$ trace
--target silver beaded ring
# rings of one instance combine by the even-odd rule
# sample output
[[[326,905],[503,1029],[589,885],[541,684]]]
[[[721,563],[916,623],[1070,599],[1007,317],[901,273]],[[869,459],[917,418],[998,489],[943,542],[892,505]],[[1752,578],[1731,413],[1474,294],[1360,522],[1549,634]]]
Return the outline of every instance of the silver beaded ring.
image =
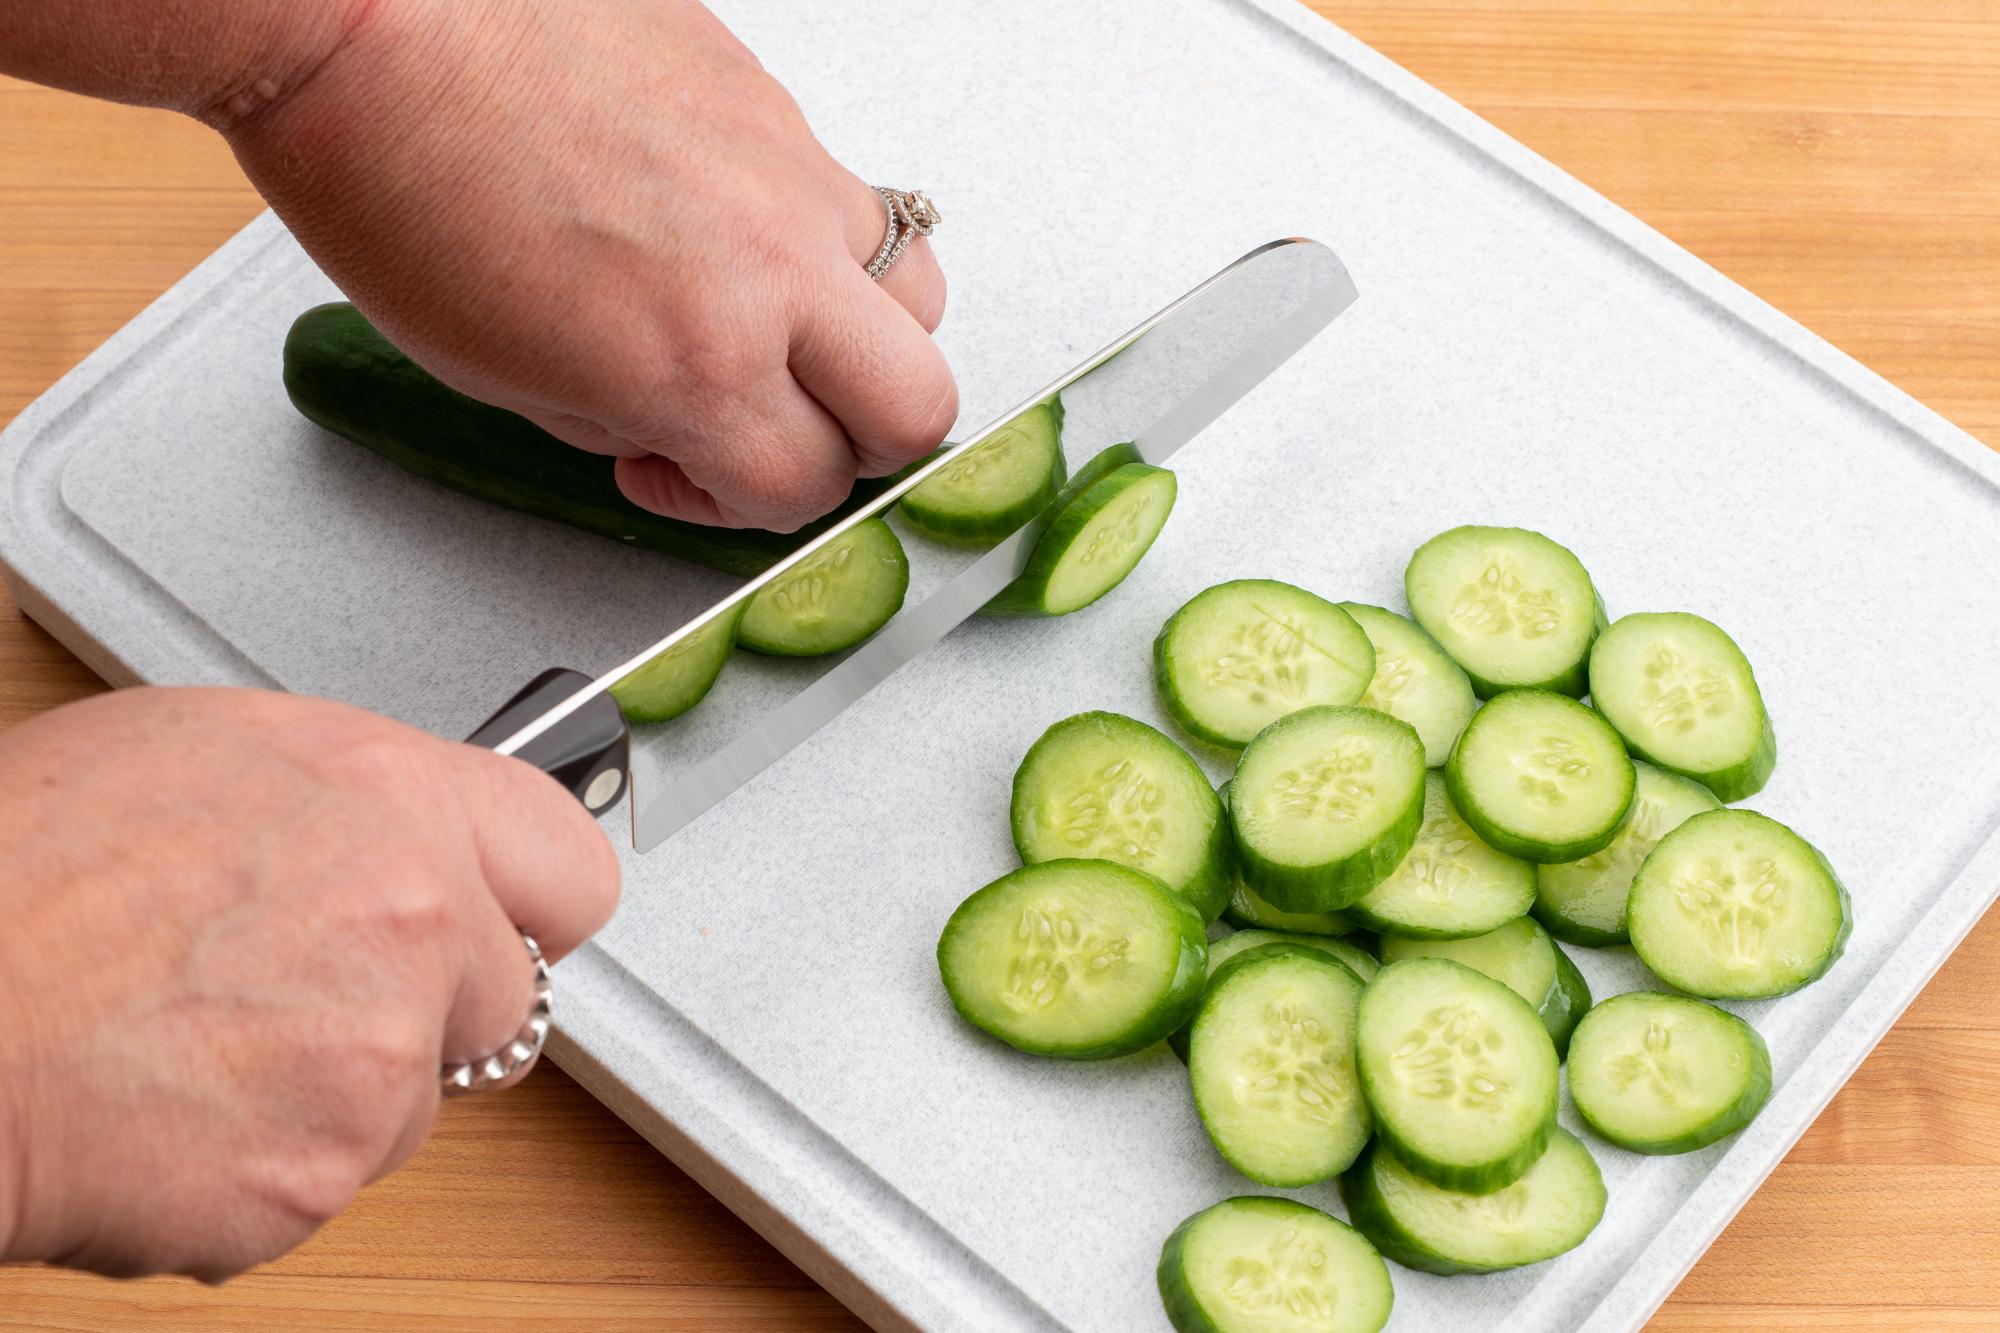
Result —
[[[500,1083],[533,1063],[544,1046],[551,1022],[551,983],[549,969],[537,941],[525,932],[521,936],[534,970],[533,1000],[528,1017],[515,1037],[498,1051],[475,1061],[441,1065],[439,1076],[444,1095],[450,1097],[470,1094]]]
[[[914,236],[930,236],[943,217],[926,193],[919,190],[897,190],[876,186],[876,191],[884,202],[887,221],[885,236],[876,254],[866,266],[867,275],[878,283],[900,257]]]

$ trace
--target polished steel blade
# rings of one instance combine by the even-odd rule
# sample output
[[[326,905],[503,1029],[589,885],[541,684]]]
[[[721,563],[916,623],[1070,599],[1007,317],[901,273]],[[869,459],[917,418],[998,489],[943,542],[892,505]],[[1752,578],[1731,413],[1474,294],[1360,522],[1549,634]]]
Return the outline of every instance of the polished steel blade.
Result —
[[[1288,238],[1254,250],[1120,337],[961,445],[970,448],[1008,425],[1021,414],[1060,395],[1065,412],[1062,442],[1071,471],[1110,444],[1131,442],[1149,464],[1162,462],[1302,347],[1355,299],[1354,285],[1332,250],[1309,240]],[[735,705],[756,715],[724,737],[731,711],[707,701],[677,722],[633,730],[633,837],[639,851],[650,850],[815,732],[819,727],[970,616],[1019,574],[1041,529],[1034,521],[982,553],[944,553],[905,541],[930,586],[913,581],[910,600],[889,625],[844,657],[765,666]],[[684,641],[766,585],[805,562],[952,462],[947,456],[917,472],[667,636],[604,674],[495,748],[513,752],[628,674]],[[739,672],[732,664],[718,690]]]

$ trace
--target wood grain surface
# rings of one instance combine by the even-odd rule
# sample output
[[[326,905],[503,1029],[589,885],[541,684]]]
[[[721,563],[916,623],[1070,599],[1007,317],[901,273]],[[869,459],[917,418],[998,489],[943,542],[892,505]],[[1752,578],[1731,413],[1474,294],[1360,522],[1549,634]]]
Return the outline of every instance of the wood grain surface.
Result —
[[[1323,12],[1990,443],[2000,445],[2000,0],[1316,0]],[[0,1324],[25,1328],[551,1329],[854,1330],[861,1324],[562,1075],[545,1065],[518,1091],[449,1106],[429,1147],[294,1255],[216,1290],[170,1279],[121,1284],[42,1268],[0,1272]],[[1655,1318],[1658,1331],[2000,1329],[2000,1015],[2000,920],[1988,919],[1955,956]],[[189,122],[0,81],[0,421],[6,421],[260,208],[221,144]],[[100,688],[86,670],[0,599],[0,726]]]

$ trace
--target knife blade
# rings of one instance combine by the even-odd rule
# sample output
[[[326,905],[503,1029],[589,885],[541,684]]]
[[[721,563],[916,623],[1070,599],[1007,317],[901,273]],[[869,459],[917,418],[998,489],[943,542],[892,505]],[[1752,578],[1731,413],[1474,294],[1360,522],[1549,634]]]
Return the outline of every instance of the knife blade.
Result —
[[[1303,347],[1356,299],[1356,290],[1339,258],[1318,242],[1291,237],[1256,248],[1149,317],[954,449],[927,464],[660,640],[592,679],[575,672],[546,673],[470,738],[548,769],[560,761],[563,779],[594,813],[609,807],[626,786],[626,738],[612,738],[610,686],[693,635],[921,485],[957,455],[1007,427],[1019,414],[1060,395],[1064,404],[1064,447],[1073,462],[1108,444],[1130,442],[1145,462],[1160,464]],[[975,612],[1022,572],[1045,515],[981,552],[970,555],[872,637],[732,738],[700,756],[685,755],[686,734],[639,735],[631,749],[633,841],[647,852],[757,774]]]

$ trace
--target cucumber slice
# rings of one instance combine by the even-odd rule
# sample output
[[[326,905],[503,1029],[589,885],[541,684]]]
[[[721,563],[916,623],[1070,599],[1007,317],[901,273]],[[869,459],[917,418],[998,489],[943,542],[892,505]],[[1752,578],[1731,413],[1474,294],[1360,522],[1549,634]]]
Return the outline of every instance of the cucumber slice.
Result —
[[[1636,991],[1609,998],[1586,1014],[1573,1039],[1568,1083],[1579,1114],[1605,1139],[1631,1151],[1653,1155],[1683,1153],[1710,1145],[1750,1124],[1768,1099],[1773,1086],[1770,1060],[1765,1041],[1741,1018],[1698,1000]]]
[[[767,655],[812,656],[841,651],[868,639],[901,609],[910,578],[907,557],[893,530],[881,519],[870,519],[750,597],[739,625],[738,640],[744,648]]]
[[[1033,863],[1068,857],[1094,857],[1129,865],[1160,878],[1194,906],[1204,921],[1216,919],[1227,901],[1233,881],[1229,834],[1220,799],[1195,761],[1170,738],[1144,723],[1112,712],[1087,712],[1063,720],[1048,729],[1028,751],[1016,773],[1012,790],[1011,823],[1014,842],[1024,862]]]
[[[1421,741],[1407,724],[1370,709],[1348,706],[1319,706],[1296,712],[1268,726],[1245,749],[1230,788],[1229,809],[1244,879],[1265,899],[1285,911],[1314,912],[1341,910],[1387,877],[1414,844],[1423,817],[1424,757]]]
[[[1605,621],[1602,604],[1585,568],[1570,551],[1539,533],[1522,529],[1469,526],[1443,532],[1417,549],[1405,570],[1405,590],[1414,618],[1464,669],[1482,699],[1513,689],[1545,689],[1580,697],[1586,692],[1588,650]]]
[[[1347,612],[1308,591],[1272,580],[1248,579],[1211,586],[1187,602],[1164,625],[1154,643],[1155,677],[1166,710],[1189,734],[1220,747],[1241,748],[1270,722],[1312,704],[1352,704],[1361,698],[1375,669],[1375,654],[1367,636]]]
[[[1375,672],[1359,702],[1411,723],[1425,745],[1428,766],[1441,767],[1478,703],[1467,674],[1424,630],[1406,618],[1379,607],[1352,602],[1338,604],[1360,625],[1375,649]]]
[[[1212,976],[1191,1028],[1188,1063],[1195,1106],[1217,1151],[1235,1168],[1262,1184],[1292,1188],[1327,1179],[1350,1166],[1370,1137],[1370,1117],[1357,1080],[1354,1055],[1355,1013],[1364,986],[1349,970],[1318,950],[1289,944],[1269,944],[1238,954]]]
[[[1381,947],[1384,963],[1424,957],[1446,958],[1477,970],[1509,987],[1536,1010],[1555,1047],[1559,1059],[1564,1055],[1576,1026],[1591,1005],[1588,985],[1572,962],[1535,921],[1522,916],[1482,936],[1453,940],[1413,941],[1384,938]]]
[[[1066,500],[1059,498],[1048,526],[1037,541],[1022,574],[982,609],[984,615],[1041,617],[1067,615],[1092,603],[1118,585],[1135,568],[1166,522],[1175,501],[1176,483],[1172,472],[1132,462],[1113,470]]]
[[[937,956],[944,985],[955,1008],[972,1024],[1022,1051],[1068,1059],[1101,1059],[1131,1053],[1157,1042],[1184,1024],[1200,1002],[1206,977],[1204,925],[1186,903],[1152,876],[1107,861],[1072,859],[1027,866],[1003,876],[969,896],[951,916],[939,940]]]
[[[1377,1333],[1388,1323],[1394,1293],[1384,1260],[1358,1232],[1318,1209],[1285,1198],[1242,1196],[1223,1201],[1187,1219],[1166,1239],[1156,1275],[1168,1319],[1177,1333]]]
[[[1619,731],[1633,754],[1706,785],[1723,803],[1744,799],[1764,787],[1776,763],[1775,735],[1748,660],[1727,633],[1700,616],[1683,613],[1645,613],[1624,616],[1600,636],[1591,652],[1589,671],[1592,701]]]
[[[745,608],[741,605],[660,654],[612,685],[609,692],[630,722],[655,723],[669,721],[693,708],[712,688],[736,643],[739,623]]]
[[[1415,845],[1387,878],[1346,910],[1363,925],[1384,935],[1416,939],[1448,939],[1482,935],[1524,914],[1535,899],[1535,869],[1529,863],[1490,848],[1457,814],[1440,775],[1426,774],[1423,821]]]
[[[1443,1190],[1415,1175],[1380,1144],[1342,1178],[1341,1192],[1355,1226],[1388,1257],[1409,1268],[1444,1274],[1488,1273],[1544,1261],[1573,1249],[1589,1235],[1603,1215],[1608,1196],[1599,1170],[1587,1147],[1568,1131],[1557,1128],[1546,1151],[1519,1180],[1496,1192],[1478,1195]]]
[[[1633,876],[1661,837],[1695,814],[1719,808],[1719,802],[1704,786],[1635,761],[1636,788],[1630,816],[1608,846],[1578,861],[1537,866],[1538,886],[1533,915],[1559,940],[1588,947],[1627,943],[1626,901]]]
[[[1601,716],[1567,696],[1547,691],[1519,690],[1493,699],[1472,718],[1445,768],[1450,794],[1463,819],[1491,846],[1526,860],[1540,863],[1573,861],[1607,847],[1628,818],[1637,783],[1634,768],[1617,733]]]
[[[1254,929],[1236,931],[1210,942],[1208,946],[1208,976],[1213,978],[1222,965],[1245,951],[1271,944],[1286,944],[1318,950],[1344,966],[1363,984],[1379,970],[1379,963],[1363,949],[1349,941],[1320,936]],[[1177,1056],[1186,1062],[1192,1023],[1170,1035],[1167,1043]]]
[[[1543,1153],[1555,1124],[1558,1061],[1550,1038],[1537,1013],[1508,986],[1459,963],[1440,958],[1417,958],[1385,965],[1365,990],[1358,1010],[1357,1053],[1359,1073],[1381,1139],[1414,1174],[1446,1190],[1485,1194],[1517,1181]]]
[[[1063,482],[1065,469],[1061,441],[1062,405],[1059,396],[1046,403],[1033,405],[978,443],[963,448],[939,473],[906,495],[900,503],[904,519],[925,535],[952,542],[985,545],[999,541],[1032,519],[1055,498]]]
[[[1282,911],[1269,903],[1243,882],[1239,871],[1235,878],[1230,899],[1223,909],[1222,919],[1243,930],[1283,931],[1300,934],[1332,936],[1346,935],[1358,928],[1355,922],[1344,912],[1295,913]],[[1227,803],[1226,790],[1222,800]]]
[[[1696,815],[1663,837],[1635,876],[1627,905],[1631,941],[1643,962],[1661,979],[1677,989],[1708,998],[1765,998],[1794,991],[1823,975],[1842,952],[1852,924],[1847,892],[1821,853],[1785,825],[1749,810],[1722,809]]]

